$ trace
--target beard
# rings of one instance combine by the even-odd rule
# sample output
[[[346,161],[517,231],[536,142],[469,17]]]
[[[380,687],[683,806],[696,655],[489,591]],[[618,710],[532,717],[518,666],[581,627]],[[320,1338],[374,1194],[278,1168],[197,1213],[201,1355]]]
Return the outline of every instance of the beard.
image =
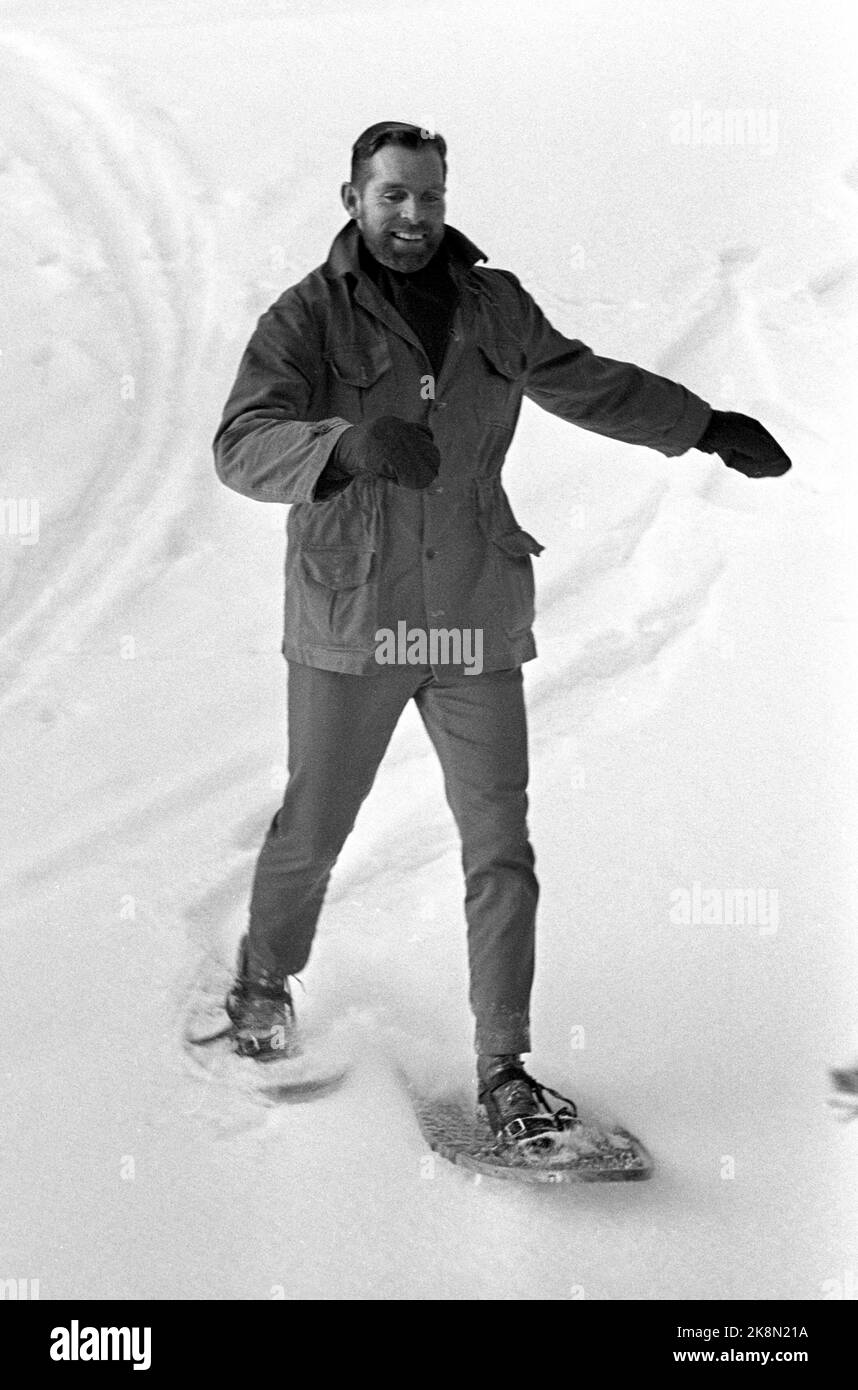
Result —
[[[444,226],[426,230],[422,240],[411,245],[396,238],[389,227],[371,231],[359,217],[358,227],[365,244],[371,255],[384,266],[392,270],[408,273],[423,269],[434,256],[444,240]]]

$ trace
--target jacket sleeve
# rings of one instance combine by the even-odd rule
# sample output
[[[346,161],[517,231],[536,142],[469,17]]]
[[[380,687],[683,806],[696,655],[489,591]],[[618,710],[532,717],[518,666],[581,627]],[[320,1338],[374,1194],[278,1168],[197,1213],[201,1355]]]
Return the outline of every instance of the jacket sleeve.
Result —
[[[332,492],[324,485],[316,489],[338,439],[352,423],[340,417],[308,420],[313,383],[323,366],[318,332],[310,315],[294,291],[287,291],[259,319],[242,358],[213,441],[215,468],[221,482],[242,495],[263,502],[285,503],[321,501]]]
[[[525,395],[544,409],[577,426],[629,443],[650,447],[669,457],[682,454],[699,440],[713,411],[705,401],[679,384],[633,364],[598,356],[581,341],[567,338],[553,327],[527,291],[516,281],[523,316],[522,342],[528,361]]]

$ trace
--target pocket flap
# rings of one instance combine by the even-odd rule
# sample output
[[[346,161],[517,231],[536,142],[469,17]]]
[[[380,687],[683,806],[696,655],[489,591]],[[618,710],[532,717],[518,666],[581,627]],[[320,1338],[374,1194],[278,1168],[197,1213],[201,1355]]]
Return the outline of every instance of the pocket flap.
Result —
[[[546,548],[531,535],[523,529],[517,529],[503,534],[491,534],[491,540],[508,554],[519,557],[529,554],[539,554]]]
[[[303,571],[313,581],[332,589],[340,590],[359,586],[367,582],[372,566],[373,550],[350,547],[328,547],[302,550],[301,557]]]
[[[525,360],[521,347],[515,341],[493,340],[487,340],[478,344],[479,350],[488,361],[494,371],[511,380],[516,380],[525,374]]]
[[[484,533],[490,541],[511,556],[520,557],[530,554],[538,555],[546,548],[520,525],[513,511],[508,498],[500,482],[496,479],[491,481],[489,489],[478,497],[480,520]]]
[[[386,345],[373,350],[344,345],[336,347],[325,355],[337,377],[348,385],[364,389],[374,384],[392,365],[392,360]]]

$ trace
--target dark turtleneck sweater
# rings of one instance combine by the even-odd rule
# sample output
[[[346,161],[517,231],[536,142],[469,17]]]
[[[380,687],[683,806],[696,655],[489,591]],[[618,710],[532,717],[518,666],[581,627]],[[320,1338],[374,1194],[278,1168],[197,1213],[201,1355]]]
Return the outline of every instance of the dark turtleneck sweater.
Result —
[[[386,300],[392,305],[417,336],[425,350],[437,379],[446,353],[459,293],[449,273],[449,255],[444,241],[426,266],[414,272],[400,272],[384,266],[372,255],[359,234],[357,242],[360,267]],[[335,448],[316,485],[315,500],[324,500],[338,492],[351,480],[351,476],[337,466]]]
[[[412,329],[424,347],[436,377],[440,373],[459,296],[448,270],[448,252],[444,240],[425,268],[411,272],[400,272],[384,266],[369,251],[362,237],[358,235],[358,257],[361,268],[382,294]]]

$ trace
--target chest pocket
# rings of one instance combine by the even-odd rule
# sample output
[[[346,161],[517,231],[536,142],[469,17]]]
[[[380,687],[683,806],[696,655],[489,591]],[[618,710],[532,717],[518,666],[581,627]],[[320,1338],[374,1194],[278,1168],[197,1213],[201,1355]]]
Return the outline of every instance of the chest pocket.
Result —
[[[346,343],[334,345],[325,354],[325,364],[328,377],[327,386],[329,403],[327,409],[355,422],[378,413],[378,401],[386,394],[391,375],[392,361],[389,348],[383,341],[371,344]]]
[[[481,417],[487,422],[509,424],[515,416],[521,400],[526,364],[523,350],[516,341],[491,338],[478,344],[479,364],[478,393],[478,407]]]

